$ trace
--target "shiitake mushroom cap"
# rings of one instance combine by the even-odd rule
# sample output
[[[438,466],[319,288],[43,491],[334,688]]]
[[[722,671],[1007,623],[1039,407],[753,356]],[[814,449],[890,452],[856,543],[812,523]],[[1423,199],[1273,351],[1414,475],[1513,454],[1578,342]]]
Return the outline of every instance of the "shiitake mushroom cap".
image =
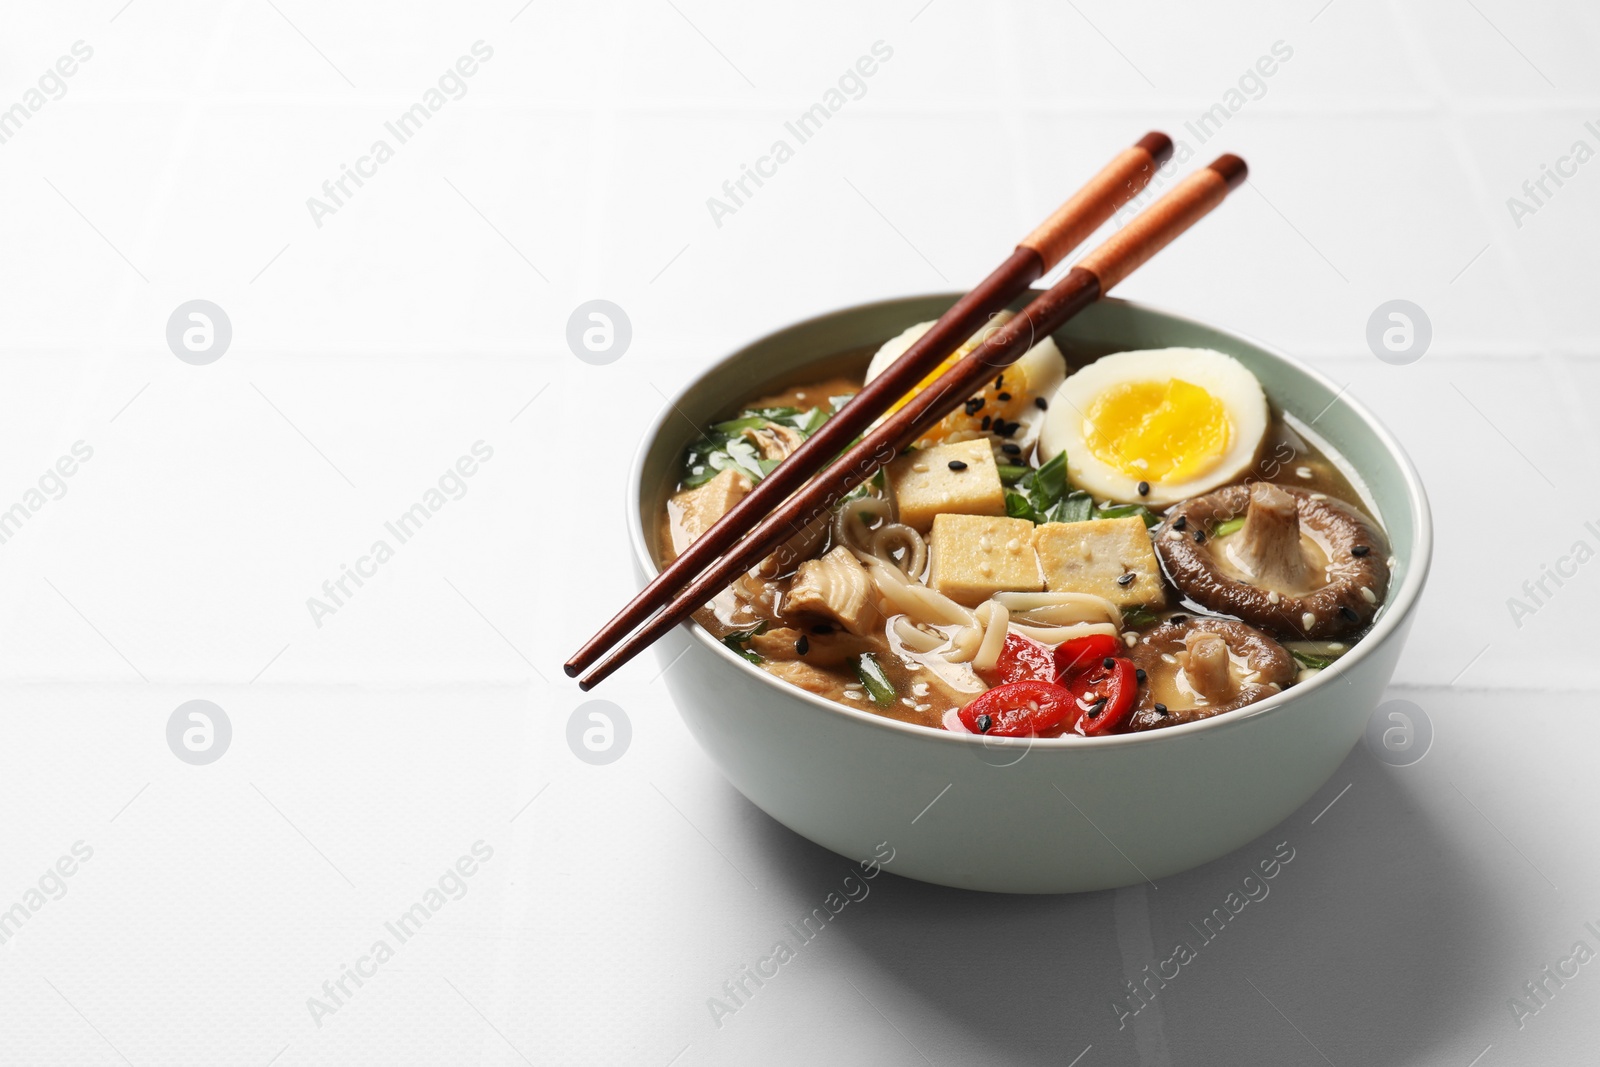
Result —
[[[1386,596],[1389,578],[1387,541],[1375,525],[1356,509],[1330,496],[1287,485],[1273,488],[1294,497],[1300,529],[1309,531],[1327,555],[1327,582],[1305,594],[1285,593],[1247,582],[1225,571],[1216,557],[1226,539],[1211,537],[1198,541],[1190,532],[1213,530],[1217,525],[1248,514],[1251,497],[1250,482],[1230,486],[1178,503],[1165,512],[1162,523],[1152,531],[1156,552],[1170,581],[1181,595],[1215,614],[1231,616],[1288,638],[1325,639],[1351,635],[1369,626]]]

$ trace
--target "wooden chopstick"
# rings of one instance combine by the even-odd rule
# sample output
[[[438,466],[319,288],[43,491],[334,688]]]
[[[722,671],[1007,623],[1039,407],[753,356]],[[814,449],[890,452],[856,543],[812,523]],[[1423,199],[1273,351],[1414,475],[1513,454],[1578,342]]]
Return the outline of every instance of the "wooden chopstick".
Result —
[[[734,548],[696,577],[671,601],[579,680],[586,692],[695,611],[739,574],[747,571],[778,546],[828,512],[844,496],[875,473],[971,396],[983,383],[1021,357],[1039,338],[1052,333],[1078,312],[1094,302],[1223,201],[1248,175],[1243,159],[1228,153],[1186,178],[1101,245],[1084,257],[1056,284],[878,426],[759,523]]]
[[[672,593],[738,540],[744,531],[770,512],[858,436],[982,326],[997,311],[1051,269],[1145,187],[1174,149],[1166,134],[1152,131],[1114,158],[1018,245],[1014,252],[972,291],[962,298],[881,375],[866,386],[710,528],[692,542],[563,666],[570,677],[590,667],[606,650],[670,600]]]

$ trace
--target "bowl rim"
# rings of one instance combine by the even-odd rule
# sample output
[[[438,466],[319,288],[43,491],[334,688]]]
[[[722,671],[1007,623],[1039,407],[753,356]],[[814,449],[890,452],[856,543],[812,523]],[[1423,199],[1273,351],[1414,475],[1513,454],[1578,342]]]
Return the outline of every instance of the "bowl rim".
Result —
[[[1091,737],[1073,734],[1056,737],[994,738],[917,725],[842,704],[784,681],[744,659],[691,618],[679,625],[733,669],[748,672],[779,694],[870,727],[932,742],[977,746],[1074,751],[1157,743],[1205,732],[1226,731],[1292,706],[1301,695],[1337,683],[1399,633],[1415,607],[1431,567],[1433,543],[1431,508],[1418,472],[1400,442],[1362,402],[1321,372],[1254,336],[1145,302],[1105,296],[1096,303],[1115,304],[1235,338],[1315,381],[1349,406],[1386,450],[1403,480],[1415,534],[1405,579],[1397,590],[1392,589],[1384,610],[1370,631],[1333,665],[1310,679],[1256,703],[1201,720],[1155,730]],[[676,415],[687,397],[752,348],[780,334],[833,317],[923,300],[959,300],[960,292],[903,295],[846,306],[792,321],[741,345],[700,372],[671,395],[645,429],[637,447],[626,484],[628,531],[637,563],[651,580],[660,572],[648,546],[640,504],[643,473],[647,456],[670,416]]]

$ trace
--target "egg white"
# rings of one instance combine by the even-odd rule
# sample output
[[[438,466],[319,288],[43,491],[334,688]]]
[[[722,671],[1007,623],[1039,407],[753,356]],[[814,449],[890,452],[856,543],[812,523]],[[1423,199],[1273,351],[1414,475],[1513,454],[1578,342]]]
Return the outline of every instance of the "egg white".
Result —
[[[1021,428],[1012,441],[1022,447],[1025,454],[1043,427],[1045,413],[1031,403],[1031,398],[1053,394],[1065,377],[1065,359],[1055,342],[1048,336],[1022,355],[1013,366],[1028,385],[1026,397],[1030,401],[1015,418]],[[879,376],[935,323],[929,321],[914,325],[883,344],[870,361],[864,381],[870,382]],[[1009,310],[997,313],[963,346],[969,351],[1014,316]]]
[[[1255,376],[1233,357],[1211,349],[1171,348],[1121,352],[1104,356],[1067,377],[1055,391],[1040,434],[1039,455],[1044,462],[1065,451],[1069,480],[1099,499],[1161,507],[1239,480],[1256,461],[1270,418],[1265,394]],[[1126,383],[1163,382],[1175,377],[1199,387],[1221,402],[1231,423],[1230,442],[1221,456],[1201,474],[1183,481],[1149,480],[1148,495],[1138,493],[1139,479],[1101,461],[1090,451],[1086,439],[1086,415],[1098,397],[1114,386]]]

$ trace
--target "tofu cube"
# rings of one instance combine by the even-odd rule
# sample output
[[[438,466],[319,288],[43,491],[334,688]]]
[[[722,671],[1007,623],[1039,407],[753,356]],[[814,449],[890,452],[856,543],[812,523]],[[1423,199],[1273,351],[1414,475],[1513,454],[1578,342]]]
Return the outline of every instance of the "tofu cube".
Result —
[[[939,592],[964,605],[975,606],[999,591],[1042,591],[1045,583],[1033,545],[1034,524],[1026,519],[941,513],[933,518],[930,542],[930,585]]]
[[[915,451],[898,459],[887,468],[887,485],[895,504],[898,521],[924,533],[931,528],[935,516],[942,513],[1003,516],[1005,512],[1004,492],[990,443],[985,439],[974,439]],[[957,469],[950,468],[952,461],[965,465]]]
[[[1033,542],[1044,577],[1046,590],[1081,592],[1101,596],[1125,609],[1137,606],[1158,607],[1166,601],[1161,576],[1150,537],[1142,520],[1135,515],[1122,518],[1064,523],[1047,523],[1036,527]],[[1124,583],[1118,580],[1131,573],[1133,577]]]

